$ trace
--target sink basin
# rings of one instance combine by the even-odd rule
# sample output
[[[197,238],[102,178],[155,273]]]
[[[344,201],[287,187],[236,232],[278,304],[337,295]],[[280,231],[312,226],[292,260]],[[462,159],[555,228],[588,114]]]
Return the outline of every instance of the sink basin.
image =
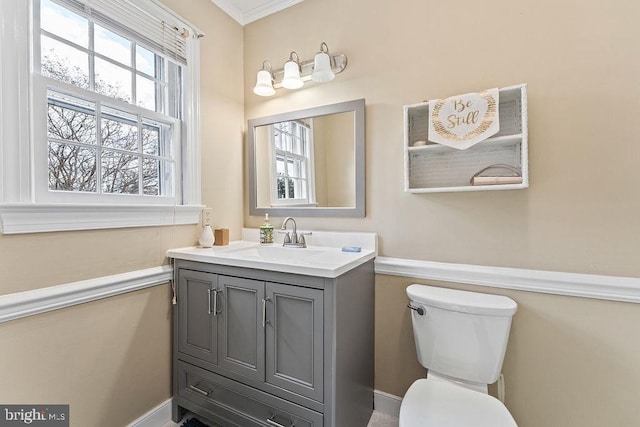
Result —
[[[261,246],[254,246],[229,250],[224,252],[222,256],[236,257],[283,262],[300,262],[321,254],[326,253],[328,249],[334,248],[301,248],[285,247],[277,245]]]

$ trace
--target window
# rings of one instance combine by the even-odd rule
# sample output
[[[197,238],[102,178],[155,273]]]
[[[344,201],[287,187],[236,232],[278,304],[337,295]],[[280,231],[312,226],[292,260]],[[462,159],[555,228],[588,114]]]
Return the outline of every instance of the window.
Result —
[[[48,167],[48,190],[53,191],[80,192],[111,194],[126,194],[152,196],[174,196],[175,163],[171,146],[173,138],[172,123],[157,121],[110,107],[99,101],[91,102],[49,90],[47,113]]]
[[[59,200],[71,193],[76,194],[142,196],[146,203],[155,203],[157,199],[171,199],[175,196],[176,178],[180,174],[178,169],[182,96],[182,65],[163,57],[139,43],[136,38],[119,34],[95,19],[82,15],[83,11],[65,7],[51,0],[40,0],[39,77],[46,88],[47,110],[47,188],[38,182],[43,199]],[[41,141],[40,137],[36,141],[36,153],[42,153]],[[36,98],[46,96],[36,92]],[[176,30],[164,28],[172,33]],[[81,200],[85,196],[72,198]]]
[[[272,147],[272,172],[271,177],[272,201],[273,205],[305,205],[314,204],[315,200],[313,154],[312,121],[308,119],[282,122],[271,125]]]
[[[32,19],[32,34],[28,33],[29,26],[14,25],[24,29],[24,34],[12,33],[11,26],[1,29],[0,50],[3,56],[0,67],[3,83],[1,87],[0,123],[1,127],[0,160],[5,171],[0,177],[0,217],[7,233],[8,210],[19,208],[24,213],[37,206],[39,215],[46,211],[60,217],[69,211],[69,204],[82,205],[89,219],[82,228],[109,228],[109,221],[95,220],[105,205],[126,206],[126,209],[110,209],[111,213],[136,212],[134,221],[125,220],[112,226],[154,225],[168,223],[195,223],[200,209],[198,153],[199,149],[199,60],[196,30],[163,6],[150,0],[11,0],[0,4],[0,13],[17,23]],[[37,229],[33,231],[46,231],[79,228],[63,225],[58,228]],[[188,212],[188,218],[177,219],[175,214],[178,207],[181,212]],[[10,77],[18,90],[13,91],[4,76]],[[5,107],[13,102],[17,107],[11,112]],[[148,214],[147,206],[157,213]]]

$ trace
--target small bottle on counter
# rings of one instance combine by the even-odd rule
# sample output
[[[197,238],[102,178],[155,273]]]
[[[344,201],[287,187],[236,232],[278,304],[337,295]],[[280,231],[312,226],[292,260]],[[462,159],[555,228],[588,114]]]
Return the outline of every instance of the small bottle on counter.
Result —
[[[260,244],[273,244],[273,233],[274,227],[269,221],[269,215],[268,212],[265,216],[264,223],[260,227]]]
[[[215,237],[212,229],[210,225],[205,225],[202,231],[199,239],[199,243],[201,247],[206,248],[210,248],[214,245],[215,241]]]

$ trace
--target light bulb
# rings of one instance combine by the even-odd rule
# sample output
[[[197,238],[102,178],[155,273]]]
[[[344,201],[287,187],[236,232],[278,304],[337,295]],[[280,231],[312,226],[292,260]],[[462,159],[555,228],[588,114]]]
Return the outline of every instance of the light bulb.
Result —
[[[335,77],[335,75],[331,68],[329,55],[325,52],[322,51],[317,53],[314,59],[314,70],[312,74],[312,79],[317,82],[327,82],[333,80]]]
[[[304,83],[300,76],[300,69],[299,64],[290,57],[289,61],[285,63],[284,68],[284,76],[281,84],[284,88],[291,89],[297,89],[303,86]]]
[[[272,84],[272,76],[270,72],[264,69],[257,72],[257,81],[256,85],[253,90],[254,93],[260,96],[270,96],[275,94],[275,90]]]

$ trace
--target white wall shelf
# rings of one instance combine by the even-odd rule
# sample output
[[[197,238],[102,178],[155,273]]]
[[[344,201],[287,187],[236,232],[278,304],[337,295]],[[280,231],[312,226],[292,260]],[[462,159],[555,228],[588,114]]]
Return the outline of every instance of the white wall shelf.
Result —
[[[499,110],[500,131],[495,135],[465,150],[460,150],[430,142],[428,132],[429,103],[425,102],[404,106],[404,115],[405,191],[412,193],[447,192],[520,189],[528,187],[528,155],[527,106],[527,84],[522,84],[500,89]],[[506,164],[521,170],[522,183],[516,184],[482,185],[474,186],[470,183],[473,176],[484,168],[497,164]],[[426,141],[427,145],[413,146],[417,141]]]

